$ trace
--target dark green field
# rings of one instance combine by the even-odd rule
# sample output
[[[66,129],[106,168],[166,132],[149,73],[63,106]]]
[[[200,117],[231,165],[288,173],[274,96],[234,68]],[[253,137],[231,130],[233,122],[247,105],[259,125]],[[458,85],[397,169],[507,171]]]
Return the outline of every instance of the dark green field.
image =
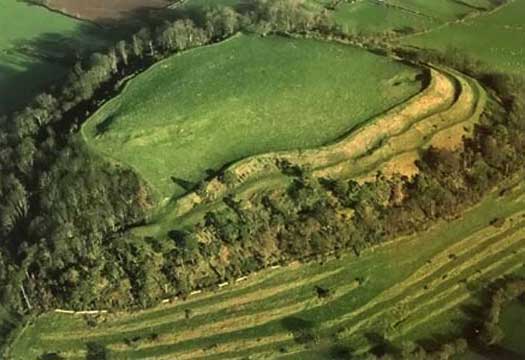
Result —
[[[0,3],[0,114],[23,104],[37,94],[45,89],[52,83],[61,79],[74,61],[75,52],[90,49],[95,49],[111,41],[111,39],[101,40],[109,35],[93,25],[51,12],[38,6],[27,4],[21,1],[11,0],[5,0]]]

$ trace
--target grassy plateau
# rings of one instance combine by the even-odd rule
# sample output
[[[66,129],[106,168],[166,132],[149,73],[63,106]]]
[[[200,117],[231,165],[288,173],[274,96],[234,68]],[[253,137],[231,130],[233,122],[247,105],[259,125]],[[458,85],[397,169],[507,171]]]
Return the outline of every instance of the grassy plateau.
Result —
[[[421,82],[417,80],[418,70],[356,48],[318,41],[241,35],[219,45],[193,50],[162,62],[133,79],[121,94],[98,111],[83,127],[83,133],[88,143],[98,151],[135,168],[163,198],[180,195],[187,191],[174,180],[196,183],[206,177],[209,170],[216,171],[228,163],[253,155],[273,151],[312,148],[331,142],[373,116],[403,101],[421,89]]]
[[[267,189],[284,186],[291,180],[276,167],[277,159],[301,165],[317,177],[371,179],[379,169],[385,174],[415,175],[420,149],[432,146],[455,149],[462,145],[462,136],[471,132],[491,98],[477,81],[452,69],[431,65],[419,68],[351,46],[309,39],[240,34],[225,41],[172,56],[129,80],[119,95],[107,102],[83,124],[81,135],[92,151],[134,169],[148,182],[160,203],[148,226],[135,229],[138,235],[167,236],[168,230],[194,227],[206,211],[226,205],[221,200],[229,193],[255,201]],[[456,336],[472,318],[467,308],[481,305],[480,290],[488,283],[507,274],[525,274],[525,186],[523,176],[509,180],[474,207],[455,220],[439,222],[426,231],[371,248],[357,256],[347,254],[318,263],[279,265],[221,285],[216,290],[194,293],[186,299],[167,299],[162,305],[146,310],[113,312],[94,315],[67,314],[51,311],[35,317],[11,344],[10,358],[24,360],[47,358],[85,359],[95,346],[106,348],[111,359],[338,359],[364,353],[385,343],[401,346],[405,341],[434,341],[442,335]],[[366,0],[340,3],[333,11],[337,21],[350,32],[369,34],[395,32],[403,45],[446,51],[450,47],[460,48],[492,69],[521,74],[525,71],[524,21],[525,1],[515,0],[495,10],[481,12],[492,5],[488,0]],[[24,72],[26,58],[9,50],[16,41],[50,31],[64,32],[75,20],[64,19],[63,29],[8,30],[12,35],[0,35],[0,64]],[[502,325],[507,335],[501,347],[523,356],[524,306],[516,301],[502,313]],[[43,10],[12,1],[0,6],[0,25],[4,9],[20,6],[30,13]],[[216,174],[222,168],[234,184],[226,186]],[[327,298],[318,297],[316,285],[331,290]],[[206,179],[204,195],[193,191],[196,185]],[[184,4],[202,6],[212,0],[193,0]],[[485,359],[472,350],[464,358]],[[7,80],[0,77],[0,89]]]

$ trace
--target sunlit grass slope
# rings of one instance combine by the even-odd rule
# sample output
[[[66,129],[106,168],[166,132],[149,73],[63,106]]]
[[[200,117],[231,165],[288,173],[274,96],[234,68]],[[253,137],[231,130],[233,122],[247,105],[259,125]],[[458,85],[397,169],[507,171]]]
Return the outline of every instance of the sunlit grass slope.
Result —
[[[415,80],[419,71],[407,66],[353,47],[311,40],[298,40],[279,37],[264,38],[242,35],[218,45],[198,49],[167,59],[132,80],[122,94],[107,104],[85,124],[83,132],[88,142],[100,152],[134,167],[164,197],[181,194],[186,190],[174,182],[171,177],[192,183],[203,179],[209,169],[216,170],[229,163],[251,155],[277,150],[315,147],[334,140],[369,118],[401,102],[421,89],[420,81]]]
[[[525,13],[525,1],[516,0],[492,13],[446,27],[423,35],[408,38],[403,42],[408,45],[444,51],[452,47],[471,56],[487,65],[490,69],[520,74],[525,74],[525,22],[523,17]]]
[[[387,33],[402,36],[412,33],[426,31],[438,28],[448,23],[458,21],[464,17],[484,12],[495,6],[488,0],[470,0],[466,1],[442,0],[429,1],[425,0],[387,0],[383,1],[367,0],[363,0],[355,2],[341,2],[333,12],[335,20],[347,31],[354,34],[374,35]]]
[[[388,6],[387,4],[371,0],[364,0],[364,1],[344,3],[337,7],[334,13],[334,17],[337,23],[342,25],[343,29],[351,33],[360,34],[372,34],[388,32],[397,32],[401,34],[405,32],[421,31],[439,25],[440,21],[436,19],[420,14],[404,10],[398,7]]]
[[[443,21],[448,21],[457,19],[464,16],[475,9],[473,7],[466,5],[467,2],[456,1],[452,0],[435,0],[431,1],[425,0],[385,0],[385,4],[397,7],[410,13],[414,13],[438,20]],[[482,1],[475,0],[471,0],[470,3],[479,3]]]

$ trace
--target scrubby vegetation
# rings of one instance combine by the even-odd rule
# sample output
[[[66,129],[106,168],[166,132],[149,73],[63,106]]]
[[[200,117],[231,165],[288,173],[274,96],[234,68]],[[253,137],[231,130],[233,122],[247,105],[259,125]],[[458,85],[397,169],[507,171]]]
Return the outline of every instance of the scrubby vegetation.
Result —
[[[519,234],[523,222],[524,188],[509,182],[504,197],[495,192],[455,221],[442,221],[427,231],[384,244],[360,255],[342,254],[340,258],[300,265],[294,264],[255,273],[243,281],[232,281],[225,286],[177,300],[149,309],[105,314],[77,315],[54,313],[44,314],[28,327],[13,349],[13,358],[36,358],[45,352],[55,352],[64,357],[81,357],[88,341],[105,345],[110,357],[123,358],[143,358],[148,357],[190,359],[204,357],[227,359],[248,356],[256,356],[270,358],[284,355],[299,359],[317,359],[336,354],[343,359],[370,350],[380,355],[385,345],[393,349],[414,349],[406,341],[423,344],[427,352],[433,352],[456,336],[463,336],[458,320],[470,322],[470,318],[462,312],[463,306],[477,304],[478,293],[472,290],[508,273],[522,271],[524,238]],[[506,219],[504,226],[497,228],[488,222],[495,217]],[[316,286],[329,291],[328,297],[320,297]],[[435,333],[446,335],[445,340],[439,337],[430,343],[421,340],[432,339]]]

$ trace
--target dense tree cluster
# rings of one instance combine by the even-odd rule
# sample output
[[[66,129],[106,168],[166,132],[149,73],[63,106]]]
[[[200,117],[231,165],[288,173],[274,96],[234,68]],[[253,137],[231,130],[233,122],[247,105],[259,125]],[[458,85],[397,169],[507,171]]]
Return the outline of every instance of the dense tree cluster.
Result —
[[[405,344],[400,350],[385,340],[383,340],[384,344],[381,345],[377,352],[381,352],[381,354],[377,354],[371,352],[358,358],[364,360],[403,360],[407,359],[414,360],[445,360],[457,358],[460,355],[465,353],[468,349],[468,343],[466,339],[462,338],[458,338],[442,344],[435,349],[428,349],[418,344],[411,343]]]

